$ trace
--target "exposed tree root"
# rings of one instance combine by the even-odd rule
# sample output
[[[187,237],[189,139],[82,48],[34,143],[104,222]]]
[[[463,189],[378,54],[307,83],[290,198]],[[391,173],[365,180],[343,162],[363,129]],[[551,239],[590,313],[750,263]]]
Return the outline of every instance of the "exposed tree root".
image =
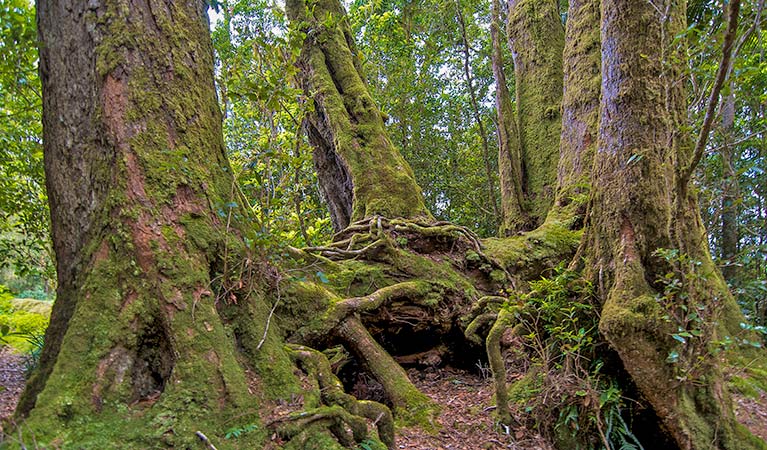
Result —
[[[304,346],[296,345],[289,345],[290,354],[308,374],[316,379],[320,390],[322,400],[324,404],[343,408],[346,414],[333,410],[329,417],[329,411],[319,412],[314,411],[312,420],[330,419],[341,420],[349,426],[357,443],[367,438],[367,426],[363,419],[362,423],[358,418],[370,419],[377,429],[379,439],[389,448],[394,448],[394,421],[390,410],[384,405],[377,402],[356,399],[355,397],[344,392],[342,384],[333,373],[329,360],[320,352]],[[334,435],[342,439],[347,439],[346,432],[334,431]],[[290,420],[299,421],[307,421],[307,416],[297,416]],[[341,441],[345,445],[349,444]]]
[[[498,312],[507,299],[506,297],[496,296],[483,296],[472,305],[471,311],[465,320],[469,322],[464,331],[464,337],[478,345],[483,345],[483,339],[480,335],[480,330],[490,324],[494,323],[498,316]]]
[[[336,332],[340,338],[344,341],[366,369],[383,387],[388,399],[393,405],[398,417],[407,423],[433,427],[433,419],[439,412],[439,407],[413,385],[402,368],[371,336],[357,317],[351,315],[337,327]]]
[[[276,420],[268,424],[269,428],[275,431],[286,440],[305,440],[305,434],[311,431],[311,425],[320,424],[329,429],[341,445],[348,448],[354,447],[355,443],[361,442],[367,438],[367,424],[364,418],[351,414],[342,407],[337,405],[326,406],[291,414]],[[344,425],[348,426],[353,436],[348,435]]]
[[[511,420],[511,416],[508,406],[508,396],[506,382],[506,372],[505,363],[501,349],[501,338],[505,330],[513,324],[516,309],[502,308],[499,312],[496,320],[486,338],[486,349],[491,370],[494,378],[496,397],[496,413],[499,421],[503,424],[508,425]]]
[[[495,380],[499,422],[510,423],[504,362],[501,351],[501,337],[514,321],[514,313],[502,307],[509,299],[502,294],[508,287],[516,290],[516,281],[525,281],[526,271],[515,281],[505,267],[515,269],[515,258],[543,260],[571,254],[578,235],[552,226],[531,236],[508,238],[518,246],[513,252],[499,254],[495,248],[489,257],[480,238],[469,229],[449,223],[373,216],[353,223],[335,235],[329,245],[288,250],[296,261],[309,263],[312,268],[305,271],[308,279],[318,267],[325,272],[329,281],[309,287],[299,293],[302,299],[293,304],[314,304],[313,309],[308,307],[306,320],[298,321],[289,340],[312,346],[332,344],[334,335],[349,350],[367,373],[380,383],[398,421],[430,427],[439,408],[412,384],[401,364],[440,364],[452,356],[446,351],[440,351],[440,346],[453,347],[454,331],[459,330],[467,340],[457,345],[485,346]],[[531,254],[529,247],[547,239],[550,227],[553,233],[551,251]],[[425,340],[434,344],[408,347],[407,336],[416,336],[430,334]],[[391,355],[378,342],[393,346]],[[349,297],[348,293],[353,287],[359,295]],[[372,264],[359,272],[362,263]],[[397,336],[403,330],[406,337]]]

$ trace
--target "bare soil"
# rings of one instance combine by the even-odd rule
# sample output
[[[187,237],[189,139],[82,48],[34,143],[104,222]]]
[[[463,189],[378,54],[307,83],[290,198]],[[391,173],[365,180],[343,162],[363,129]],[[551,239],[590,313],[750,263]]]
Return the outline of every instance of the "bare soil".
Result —
[[[496,424],[494,419],[493,384],[488,372],[483,376],[447,367],[439,370],[419,371],[411,370],[408,375],[419,389],[441,405],[442,413],[438,419],[440,430],[432,435],[416,428],[398,430],[397,447],[401,449],[436,450],[474,450],[493,449],[534,450],[553,450],[552,446],[533,430],[522,427],[507,429]],[[518,417],[517,423],[525,422]]]

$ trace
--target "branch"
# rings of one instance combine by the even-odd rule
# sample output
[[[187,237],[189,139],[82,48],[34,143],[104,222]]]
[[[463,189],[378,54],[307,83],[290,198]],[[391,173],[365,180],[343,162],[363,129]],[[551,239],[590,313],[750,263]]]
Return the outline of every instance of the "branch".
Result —
[[[217,450],[217,449],[210,441],[207,437],[206,435],[199,431],[196,431],[195,434],[205,445],[208,450]]]
[[[722,61],[718,69],[717,76],[709,98],[709,103],[701,130],[694,151],[692,160],[690,164],[687,168],[683,169],[680,175],[680,185],[686,187],[692,175],[703,156],[705,148],[714,119],[716,109],[718,105],[721,89],[729,73],[730,62],[733,51],[733,46],[737,32],[738,17],[740,8],[740,0],[730,0],[727,13],[728,17],[728,25],[724,39]]]

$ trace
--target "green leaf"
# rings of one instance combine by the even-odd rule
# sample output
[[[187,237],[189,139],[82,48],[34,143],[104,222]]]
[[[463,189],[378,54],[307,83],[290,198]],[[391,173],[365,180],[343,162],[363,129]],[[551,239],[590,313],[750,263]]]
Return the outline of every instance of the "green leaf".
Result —
[[[320,271],[319,270],[316,274],[318,278],[321,282],[326,284],[329,283],[329,279],[326,276],[324,272]]]

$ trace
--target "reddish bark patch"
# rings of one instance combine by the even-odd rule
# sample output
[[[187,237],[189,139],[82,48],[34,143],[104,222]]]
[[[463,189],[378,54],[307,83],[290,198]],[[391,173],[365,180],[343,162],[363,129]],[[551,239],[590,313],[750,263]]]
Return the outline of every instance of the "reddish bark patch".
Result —
[[[123,300],[119,311],[122,312],[138,298],[138,293],[134,291],[129,291]]]
[[[637,254],[635,233],[633,225],[628,217],[624,217],[620,229],[620,241],[623,254],[624,263],[632,262],[637,259]]]
[[[127,87],[125,82],[116,78],[110,73],[106,78],[102,91],[102,97],[104,116],[108,131],[114,139],[118,147],[124,145],[127,134],[124,117],[128,102]]]
[[[103,240],[100,245],[98,249],[93,256],[92,262],[94,265],[100,262],[107,260],[109,256],[109,248],[107,240]]]

